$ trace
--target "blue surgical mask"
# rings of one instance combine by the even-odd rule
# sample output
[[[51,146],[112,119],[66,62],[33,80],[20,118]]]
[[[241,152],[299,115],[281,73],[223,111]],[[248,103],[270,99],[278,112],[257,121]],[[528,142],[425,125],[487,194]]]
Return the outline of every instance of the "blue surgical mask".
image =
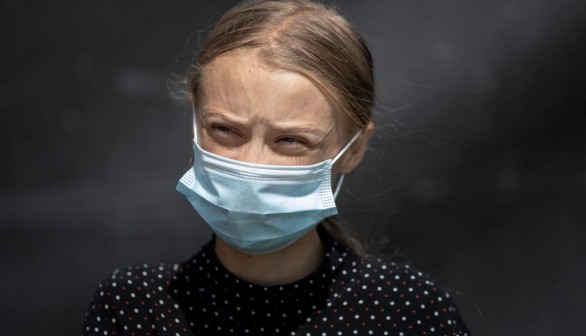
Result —
[[[337,214],[335,199],[343,181],[343,174],[338,181],[336,191],[332,193],[332,166],[346,151],[359,136],[359,131],[336,157],[313,165],[291,166],[262,165],[243,162],[216,155],[202,149],[197,142],[197,133],[194,139],[194,166],[186,172],[177,185],[177,190],[185,195],[190,203],[220,239],[236,249],[251,254],[260,254],[274,252],[292,244],[318,225],[323,219]]]

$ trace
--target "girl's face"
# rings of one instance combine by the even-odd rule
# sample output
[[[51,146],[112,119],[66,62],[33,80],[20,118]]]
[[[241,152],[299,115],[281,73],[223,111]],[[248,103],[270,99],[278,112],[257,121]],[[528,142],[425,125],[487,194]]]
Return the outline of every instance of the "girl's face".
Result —
[[[312,81],[297,73],[271,69],[260,63],[252,52],[232,52],[220,56],[204,67],[202,75],[200,98],[198,102],[198,141],[201,147],[207,151],[228,158],[250,163],[276,165],[308,165],[334,158],[350,139],[350,123],[346,117],[332,107],[324,95]],[[334,169],[345,173],[343,167],[345,160],[341,159]],[[350,149],[344,157],[352,154]]]

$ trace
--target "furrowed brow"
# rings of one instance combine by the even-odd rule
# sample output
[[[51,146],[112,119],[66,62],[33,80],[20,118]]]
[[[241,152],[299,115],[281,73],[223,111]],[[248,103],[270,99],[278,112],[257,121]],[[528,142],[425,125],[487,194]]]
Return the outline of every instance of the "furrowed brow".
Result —
[[[327,134],[328,133],[320,129],[308,127],[288,127],[276,126],[273,128],[277,131],[285,133],[308,133],[320,136]]]
[[[204,111],[202,114],[202,118],[204,123],[207,123],[208,119],[212,118],[216,118],[229,123],[232,124],[239,125],[243,125],[246,123],[242,121],[235,118],[232,118],[226,115],[221,113],[208,111]]]

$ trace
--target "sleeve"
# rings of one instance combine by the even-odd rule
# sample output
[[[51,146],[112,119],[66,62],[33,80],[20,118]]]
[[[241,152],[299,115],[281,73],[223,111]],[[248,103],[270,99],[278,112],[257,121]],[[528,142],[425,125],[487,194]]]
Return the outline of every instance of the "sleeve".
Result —
[[[98,288],[94,294],[93,298],[85,314],[83,323],[82,332],[82,336],[106,336],[104,335],[111,336],[121,335],[117,322],[116,315],[114,311],[113,300],[113,296],[116,295],[114,291],[115,282],[111,281],[115,276],[116,272],[114,272],[111,277],[99,284]]]

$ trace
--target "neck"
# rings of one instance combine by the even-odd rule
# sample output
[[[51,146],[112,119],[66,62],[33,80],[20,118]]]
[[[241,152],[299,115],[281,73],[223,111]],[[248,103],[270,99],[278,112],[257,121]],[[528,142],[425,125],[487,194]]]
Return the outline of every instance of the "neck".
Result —
[[[315,271],[320,266],[323,261],[325,249],[315,228],[300,239],[285,248],[272,253],[256,255],[248,254],[233,248],[216,236],[215,245],[215,252],[220,262],[232,273],[239,278],[254,284],[264,286],[271,286],[288,284],[303,278]]]

